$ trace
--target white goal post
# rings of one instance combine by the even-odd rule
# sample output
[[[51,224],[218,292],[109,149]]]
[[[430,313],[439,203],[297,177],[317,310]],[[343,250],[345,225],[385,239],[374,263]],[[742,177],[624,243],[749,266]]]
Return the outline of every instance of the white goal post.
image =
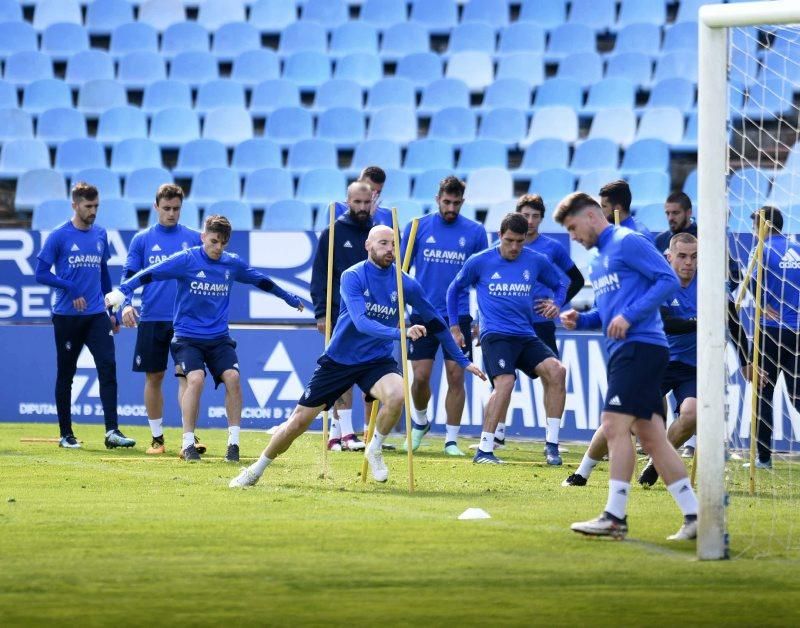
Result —
[[[771,0],[773,1],[704,5],[699,10],[698,135],[698,205],[703,217],[698,222],[698,238],[701,243],[698,253],[698,322],[697,330],[698,360],[698,472],[699,522],[697,553],[699,559],[713,560],[727,558],[725,466],[725,436],[726,378],[725,367],[727,300],[727,201],[726,178],[728,159],[728,53],[729,27],[756,25],[774,25],[800,23],[800,3],[796,0]]]

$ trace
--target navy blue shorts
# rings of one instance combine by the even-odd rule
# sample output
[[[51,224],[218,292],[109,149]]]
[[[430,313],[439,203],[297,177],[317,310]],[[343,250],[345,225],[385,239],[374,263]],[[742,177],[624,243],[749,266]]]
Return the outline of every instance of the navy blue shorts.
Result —
[[[559,354],[556,338],[556,327],[554,322],[550,321],[543,321],[545,322],[534,323],[533,328],[538,338],[548,346],[557,358]]]
[[[497,375],[510,374],[515,375],[515,371],[520,370],[534,380],[538,376],[535,372],[535,368],[546,359],[556,357],[549,347],[539,338],[532,336],[517,336],[488,333],[481,338],[481,344],[483,355],[484,368],[491,383]]]
[[[662,396],[666,396],[671,391],[675,399],[676,404],[674,410],[678,411],[684,400],[688,398],[696,398],[697,394],[697,377],[696,366],[677,361],[670,361],[667,366],[662,382],[661,389]]]
[[[434,360],[441,343],[435,335],[431,334],[423,337],[415,341],[409,341],[409,347],[408,358],[413,361],[418,360]],[[459,326],[464,337],[465,345],[462,349],[465,356],[472,362],[472,335],[471,331],[472,317],[468,315],[459,317]],[[419,324],[423,326],[424,322],[421,317],[412,314],[410,318],[410,325]]]
[[[604,408],[605,411],[630,415],[640,419],[650,419],[654,413],[663,417],[664,410],[661,389],[662,380],[669,360],[669,351],[667,347],[641,342],[629,342],[622,345],[610,358],[607,365],[608,385]]]
[[[174,334],[172,321],[145,321],[139,323],[137,329],[137,336],[133,362],[133,372],[156,373],[166,371],[170,349],[170,344]]]
[[[369,393],[372,387],[385,375],[391,373],[403,375],[397,363],[393,358],[374,361],[353,365],[345,365],[334,361],[324,354],[317,361],[318,365],[303,395],[298,401],[299,405],[312,408],[324,405],[326,410],[330,409],[341,395],[348,390],[356,383],[364,393],[366,401],[370,402],[374,400]]]
[[[176,336],[172,340],[170,348],[176,367],[180,367],[180,372],[176,372],[176,376],[184,376],[193,370],[201,370],[205,372],[206,366],[214,379],[216,389],[222,381],[221,377],[225,371],[230,369],[239,370],[238,359],[235,349],[237,344],[228,334],[217,338],[209,339],[183,338]]]

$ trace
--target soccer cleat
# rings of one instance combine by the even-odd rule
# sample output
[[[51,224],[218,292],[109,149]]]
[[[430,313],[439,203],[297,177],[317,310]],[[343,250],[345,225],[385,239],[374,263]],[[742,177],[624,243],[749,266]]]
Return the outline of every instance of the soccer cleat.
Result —
[[[559,453],[558,444],[546,442],[546,461],[547,465],[554,466],[562,466],[562,459]]]
[[[697,535],[697,518],[685,519],[680,529],[674,534],[667,537],[667,540],[675,541],[690,540],[696,539]]]
[[[365,443],[356,437],[354,433],[341,438],[341,450],[346,451],[363,451],[365,448]]]
[[[641,473],[638,479],[638,483],[645,488],[650,488],[657,482],[659,475],[651,459]]]
[[[367,460],[374,479],[379,482],[386,482],[388,479],[388,469],[383,459],[382,450],[376,450],[372,447],[367,447],[365,450],[365,456]]]
[[[773,467],[771,458],[766,461],[762,461],[758,458],[756,458],[755,463],[755,469],[771,470]],[[750,463],[748,462],[743,464],[743,468],[750,468]]]
[[[586,485],[588,480],[580,474],[576,473],[572,473],[560,484],[564,487],[575,486],[581,487]]]
[[[251,471],[248,467],[244,467],[238,475],[229,482],[229,488],[244,488],[255,485],[261,477]]]
[[[151,446],[147,449],[145,453],[149,455],[157,455],[165,453],[165,447],[163,434],[162,436],[152,437]]]
[[[505,464],[505,462],[495,456],[493,452],[485,452],[479,449],[478,449],[473,459],[473,464]]]
[[[384,442],[382,445],[382,450],[385,451],[396,451],[397,447],[393,444]]]
[[[187,462],[192,463],[201,461],[201,457],[199,453],[194,444],[190,444],[190,445],[181,451],[180,456],[181,459]]]
[[[342,451],[342,446],[340,438],[330,438],[327,444],[327,449],[330,451]]]
[[[412,443],[412,451],[417,451],[421,443],[424,436],[431,430],[432,424],[430,421],[425,426],[421,428],[417,427],[417,423],[412,423],[411,441]]]
[[[620,540],[624,539],[628,531],[627,518],[619,519],[603,511],[601,515],[594,519],[587,521],[574,523],[569,527],[574,531],[589,536],[608,536]]]
[[[195,438],[195,448],[197,449],[198,453],[202,455],[206,453],[207,449],[206,445],[201,443],[197,437],[196,435]]]
[[[240,459],[239,444],[228,444],[226,454],[224,459],[226,463],[227,462],[234,463],[234,462],[238,463]]]
[[[128,448],[135,446],[136,442],[134,439],[128,438],[126,437],[117,429],[106,434],[105,441],[105,448],[111,449],[119,447]]]
[[[59,443],[59,448],[71,448],[76,449],[81,448],[81,444],[78,441],[74,435],[71,434],[60,438]]]
[[[460,449],[455,441],[450,441],[445,444],[444,451],[445,455],[458,457],[461,456],[467,455]]]
[[[690,459],[694,457],[695,452],[695,448],[691,446],[685,446],[683,449],[681,456],[683,458]]]
[[[501,449],[505,448],[505,437],[501,438],[497,438],[495,435],[494,440],[494,448],[497,449]]]

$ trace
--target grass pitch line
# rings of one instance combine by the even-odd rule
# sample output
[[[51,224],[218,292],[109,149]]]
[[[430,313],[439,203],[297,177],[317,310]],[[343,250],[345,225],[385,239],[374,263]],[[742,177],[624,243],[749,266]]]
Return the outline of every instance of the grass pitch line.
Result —
[[[19,439],[21,443],[59,443],[61,439],[57,438],[53,438],[31,437],[23,437]]]

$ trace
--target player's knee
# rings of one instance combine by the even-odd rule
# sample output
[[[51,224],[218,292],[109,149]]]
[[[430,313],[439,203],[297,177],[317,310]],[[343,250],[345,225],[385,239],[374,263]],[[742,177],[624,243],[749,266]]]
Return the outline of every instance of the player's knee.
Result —
[[[160,372],[150,372],[146,373],[146,381],[148,385],[155,386],[159,386],[162,384],[165,374],[164,370]]]
[[[681,404],[680,411],[680,418],[687,421],[696,422],[697,411],[696,404],[696,399],[692,398],[688,398]]]
[[[564,385],[566,378],[566,369],[560,361],[553,359],[548,359],[546,369],[546,378],[548,382],[553,385]]]
[[[388,388],[385,395],[385,399],[381,399],[381,403],[385,404],[389,412],[398,412],[401,410],[404,403],[404,396],[402,386],[393,386]]]
[[[240,388],[240,376],[239,371],[233,369],[229,369],[223,373],[223,380],[228,390],[232,391]]]
[[[190,388],[202,388],[204,385],[205,377],[205,373],[200,370],[195,370],[185,374],[186,385]]]
[[[515,385],[515,379],[514,375],[505,375],[499,375],[494,378],[493,385],[495,392],[499,395],[510,395]]]

